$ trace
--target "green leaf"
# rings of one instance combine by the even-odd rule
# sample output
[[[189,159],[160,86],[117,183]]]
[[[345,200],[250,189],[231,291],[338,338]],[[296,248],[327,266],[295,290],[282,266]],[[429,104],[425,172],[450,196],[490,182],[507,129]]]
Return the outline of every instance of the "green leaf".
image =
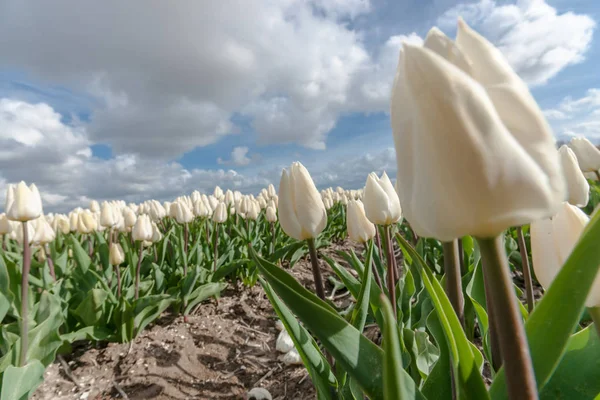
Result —
[[[381,295],[380,299],[384,322],[383,331],[383,338],[384,358],[383,371],[384,399],[389,400],[399,400],[414,399],[417,397],[415,384],[410,377],[404,370],[402,366],[402,357],[400,349],[400,343],[397,324],[391,305],[385,296]]]
[[[600,339],[592,324],[583,330],[570,337],[565,354],[551,378],[544,388],[540,395],[540,399],[544,400],[559,399],[591,399],[600,393]]]
[[[143,331],[145,327],[153,321],[176,300],[170,296],[165,294],[157,295],[146,296],[139,298],[132,303],[132,306],[134,318],[133,325],[134,333],[134,337],[138,335]]]
[[[541,300],[536,306],[526,322],[525,326],[538,389],[542,389],[554,372],[567,346],[571,334],[577,325],[589,291],[600,266],[600,212],[590,221],[574,249]],[[493,399],[507,399],[504,370],[500,369],[490,389],[491,394]]]
[[[436,312],[432,311],[427,319],[427,324],[428,328],[434,337],[438,346],[440,354],[438,359],[424,383],[422,389],[423,395],[429,400],[452,400],[452,381],[450,372],[452,368],[450,358],[450,354],[444,332]]]
[[[77,264],[83,273],[85,274],[88,270],[91,264],[91,259],[88,254],[88,253],[81,245],[74,235],[71,236],[71,241],[73,249],[73,256]]]
[[[208,298],[214,296],[218,295],[227,285],[227,283],[219,282],[211,282],[198,287],[190,294],[187,305],[183,314],[186,315],[198,304]]]
[[[61,337],[65,343],[71,343],[82,340],[102,341],[109,339],[113,335],[113,331],[105,327],[87,326],[76,331],[61,335]]]
[[[371,240],[365,261],[364,276],[363,274],[362,284],[355,308],[354,308],[351,319],[351,324],[361,332],[363,331],[368,314],[370,299],[370,292],[372,281],[372,269],[371,267],[373,251],[373,243]]]
[[[343,369],[356,381],[371,399],[382,399],[384,392],[382,374],[383,356],[382,350],[341,317],[337,313],[331,306],[306,289],[285,271],[259,257],[253,248],[249,248],[249,252],[255,260],[261,273],[293,313],[317,336]],[[419,393],[415,388],[418,398],[422,398]]]
[[[300,325],[298,321],[284,303],[274,292],[269,284],[264,279],[259,278],[261,284],[275,311],[291,338],[302,360],[308,371],[312,381],[318,393],[319,399],[332,399],[330,390],[331,386],[337,386],[337,382],[326,359],[320,351],[315,341],[305,328]]]
[[[479,361],[482,361],[482,357],[473,344],[469,342],[457,316],[444,290],[427,265],[416,251],[401,235],[397,234],[396,237],[403,251],[407,253],[418,268],[420,275],[433,303],[443,328],[450,351],[456,385],[455,389],[457,390],[460,398],[488,399],[489,395],[479,369]]]
[[[241,266],[248,264],[252,260],[246,259],[240,259],[232,262],[226,265],[221,266],[213,275],[211,279],[212,282],[216,282],[219,281],[235,271]]]
[[[78,317],[85,326],[93,326],[99,323],[105,315],[104,311],[106,309],[105,305],[108,295],[106,291],[101,289],[92,289],[85,298],[73,312],[74,315]]]
[[[33,360],[21,367],[8,366],[3,374],[0,395],[0,400],[25,400],[31,397],[36,389],[44,380],[43,376],[45,368],[39,360]]]

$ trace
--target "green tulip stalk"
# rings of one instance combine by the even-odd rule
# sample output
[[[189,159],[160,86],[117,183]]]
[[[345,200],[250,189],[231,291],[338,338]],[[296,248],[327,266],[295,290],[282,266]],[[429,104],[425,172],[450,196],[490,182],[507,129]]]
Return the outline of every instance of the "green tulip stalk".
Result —
[[[24,366],[27,361],[28,339],[28,308],[29,276],[31,265],[31,254],[30,241],[32,234],[30,224],[27,222],[37,219],[43,212],[41,198],[37,188],[34,183],[28,188],[24,182],[21,182],[17,185],[9,185],[6,198],[6,215],[9,220],[20,222],[22,231],[20,237],[23,247],[23,255],[21,287],[21,316],[20,332],[21,344],[19,362],[19,366]]]

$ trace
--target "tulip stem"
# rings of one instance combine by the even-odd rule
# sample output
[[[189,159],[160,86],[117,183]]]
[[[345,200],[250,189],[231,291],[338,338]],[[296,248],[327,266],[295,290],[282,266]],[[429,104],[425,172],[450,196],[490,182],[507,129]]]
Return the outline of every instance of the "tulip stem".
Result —
[[[597,332],[600,337],[600,307],[590,307],[592,308],[588,308],[588,312],[592,318],[593,321]]]
[[[29,275],[31,264],[31,249],[29,243],[27,222],[22,222],[23,236],[23,262],[21,286],[21,330],[20,334],[21,340],[21,344],[19,366],[25,366],[28,347],[28,305]]]
[[[463,328],[463,331],[465,329],[464,308],[464,300],[462,288],[462,279],[460,265],[458,246],[458,242],[456,239],[449,242],[442,242],[444,258],[444,266],[446,278],[446,291],[453,308],[456,313]]]
[[[509,399],[537,399],[538,397],[534,373],[525,331],[509,271],[509,267],[501,235],[494,238],[478,238],[484,272],[489,278],[490,285],[486,285],[486,297],[490,297],[491,308],[496,319],[493,326],[494,330],[493,334],[497,335],[506,377],[507,390]]]
[[[117,296],[119,300],[121,297],[121,276],[120,269],[119,265],[115,265],[114,267],[116,271],[117,285]]]
[[[184,223],[184,252],[187,256],[188,246],[189,233],[188,230],[188,223]],[[185,276],[185,273],[184,274]]]
[[[139,253],[138,261],[136,270],[135,287],[135,299],[138,299],[139,293],[139,287],[140,275],[141,265],[143,253],[143,243],[144,242],[140,241],[139,246],[140,246]]]
[[[214,234],[214,244],[213,242],[214,248],[213,274],[217,269],[218,249],[218,245],[219,227],[218,223],[215,223]]]
[[[380,236],[378,227],[376,225],[375,234],[375,238],[377,246],[379,253],[380,258],[384,256],[383,255],[382,249]]]
[[[491,358],[490,363],[493,371],[498,372],[502,365],[502,357],[500,351],[500,346],[497,334],[497,330],[495,326],[496,318],[492,308],[492,303],[491,296],[487,294],[491,292],[490,284],[491,285],[489,274],[483,271],[484,288],[486,295],[486,309],[488,317],[488,335],[491,351]]]
[[[466,274],[467,273],[465,264],[464,255],[464,250],[462,237],[457,239],[458,253],[458,257],[460,269],[461,276]]]
[[[88,234],[88,253],[89,257],[92,257],[93,253],[93,249],[92,238],[91,234]]]
[[[53,279],[54,282],[56,282],[56,278],[54,264],[52,259],[51,254],[48,250],[45,244],[41,246],[43,247],[42,248],[47,260],[50,274]]]
[[[375,264],[372,259],[371,264],[371,266],[373,271],[373,275],[376,282],[376,283],[381,290],[383,290],[382,284],[381,282],[381,278]],[[365,253],[368,254],[369,248],[368,242],[365,242],[364,245],[365,249]],[[365,268],[367,267],[366,265]]]
[[[276,241],[275,232],[275,226],[274,222],[270,222],[271,234],[271,241],[270,245],[269,254],[273,254],[275,246],[275,239]]]
[[[387,278],[386,278],[388,290],[388,294],[392,308],[394,313],[394,317],[397,318],[397,309],[395,287],[395,283],[396,281],[395,276],[394,257],[392,245],[390,235],[390,226],[384,226],[383,229],[384,236],[383,241],[386,252],[387,270]]]
[[[596,175],[598,181],[600,181],[600,173],[597,169],[596,171],[594,171]]]
[[[530,314],[533,310],[534,306],[534,297],[532,280],[528,255],[526,244],[521,225],[516,228],[519,249],[522,263],[523,278],[525,282],[526,296],[528,311]]]
[[[307,240],[309,250],[311,262],[314,281],[316,289],[316,293],[320,299],[325,300],[325,296],[324,289],[321,272],[319,266],[318,257],[313,237]]]

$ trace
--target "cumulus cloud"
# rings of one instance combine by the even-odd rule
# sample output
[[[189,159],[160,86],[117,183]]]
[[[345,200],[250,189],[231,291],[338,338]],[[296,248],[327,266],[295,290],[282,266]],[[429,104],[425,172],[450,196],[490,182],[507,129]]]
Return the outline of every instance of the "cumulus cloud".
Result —
[[[26,70],[39,79],[68,87],[95,98],[87,131],[91,142],[109,144],[116,154],[135,154],[143,158],[171,160],[199,146],[206,146],[240,130],[231,120],[236,113],[249,118],[261,144],[291,143],[314,149],[325,149],[328,134],[342,115],[354,112],[387,112],[390,89],[402,40],[420,42],[419,35],[399,32],[378,45],[365,45],[363,32],[353,29],[350,20],[369,14],[373,7],[369,0],[225,0],[216,2],[143,0],[90,2],[50,0],[39,3],[5,0],[0,18],[0,50],[4,67]],[[588,16],[571,13],[560,14],[542,0],[519,1],[517,5],[500,5],[491,0],[482,0],[478,3],[456,6],[439,18],[442,25],[455,24],[455,17],[460,14],[498,44],[521,75],[531,83],[542,84],[564,67],[581,61],[591,39],[595,23]]]
[[[583,135],[596,142],[600,142],[600,88],[593,88],[588,90],[584,95],[578,98],[566,97],[555,107],[544,111],[546,117],[554,128],[557,138],[563,140],[568,140],[570,137]]]
[[[446,11],[437,21],[442,28],[455,28],[457,19],[460,15],[491,41],[500,48],[518,74],[531,85],[542,85],[566,67],[583,61],[590,46],[596,25],[594,20],[588,15],[576,14],[572,12],[558,13],[556,9],[542,0],[521,0],[514,4],[500,4],[493,0],[481,0],[475,3],[462,3]]]
[[[244,146],[237,146],[232,150],[231,155],[231,160],[223,160],[220,156],[217,160],[217,164],[232,164],[238,166],[244,166],[248,165],[255,160],[259,159],[259,155],[257,154],[252,155],[252,158],[248,157],[249,148]]]

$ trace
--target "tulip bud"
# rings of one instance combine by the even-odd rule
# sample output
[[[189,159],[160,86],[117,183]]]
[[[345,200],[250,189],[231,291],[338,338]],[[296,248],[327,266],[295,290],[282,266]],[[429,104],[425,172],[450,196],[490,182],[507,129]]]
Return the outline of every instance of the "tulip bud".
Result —
[[[99,201],[94,200],[91,200],[90,203],[89,207],[90,211],[94,213],[102,211],[101,210],[100,206],[98,202]]]
[[[191,222],[194,218],[193,214],[185,203],[178,201],[171,203],[170,212],[170,216],[176,219],[178,223],[182,224]]]
[[[208,196],[210,197],[207,197],[210,209],[213,210],[215,210],[217,206],[220,202],[219,201],[216,197],[212,196]]]
[[[9,185],[8,187],[5,207],[7,218],[11,220],[23,222],[32,220],[38,218],[42,213],[42,204],[39,192],[35,184],[31,184],[29,188],[22,180],[18,185]]]
[[[79,219],[79,213],[74,211],[73,211],[69,213],[69,219],[70,231],[73,232],[77,231],[77,227]]]
[[[260,211],[260,207],[256,201],[251,201],[249,205],[249,209],[246,216],[251,220],[256,220],[258,217]]]
[[[199,199],[195,201],[194,206],[194,214],[198,217],[202,217],[202,218],[210,216],[210,212],[202,200]]]
[[[155,222],[152,222],[152,236],[151,241],[152,243],[156,243],[160,241],[163,237],[162,232],[161,234],[160,230]]]
[[[447,241],[467,235],[489,238],[497,236],[508,227],[522,225],[554,214],[565,197],[565,184],[552,132],[541,110],[525,85],[513,70],[497,48],[460,21],[456,43],[438,34],[422,48],[404,44],[395,78],[391,104],[391,118],[396,150],[399,196],[405,215],[417,235]],[[365,191],[365,210],[369,213]]]
[[[221,200],[222,199],[224,195],[222,189],[218,186],[216,186],[214,190],[214,197],[219,200]]]
[[[121,264],[125,261],[125,256],[124,251],[119,243],[114,243],[114,242],[110,244],[109,255],[109,261],[111,265],[116,266],[120,265]]]
[[[365,185],[364,207],[367,218],[373,223],[379,225],[389,225],[398,222],[402,215],[400,203],[398,196],[385,171],[379,179],[375,173],[369,174]]]
[[[277,216],[276,209],[272,206],[269,205],[268,207],[267,205],[265,217],[268,222],[273,223],[277,221]]]
[[[576,155],[570,148],[565,145],[560,147],[559,152],[566,181],[568,194],[568,202],[574,205],[582,207],[586,206],[589,200],[589,185],[579,167]]]
[[[348,202],[347,213],[347,227],[349,238],[354,241],[360,243],[364,243],[371,239],[375,236],[375,227],[373,223],[367,219],[363,204],[360,200],[351,200]]]
[[[134,225],[137,219],[137,217],[134,211],[129,207],[123,209],[123,216],[124,224],[126,228],[132,228]]]
[[[153,235],[153,231],[151,221],[149,216],[144,214],[139,216],[135,224],[132,229],[132,238],[136,241],[151,241]]]
[[[213,214],[212,219],[214,222],[219,223],[224,223],[227,219],[227,208],[225,204],[226,203],[218,203]]]
[[[98,226],[96,216],[88,210],[78,213],[77,231],[82,234],[88,234],[93,232],[97,230]]]
[[[108,228],[115,226],[118,222],[116,212],[117,210],[110,204],[103,201],[100,214],[100,219],[99,221],[101,226]]]
[[[23,230],[25,226],[27,230],[27,234],[29,244],[31,244],[33,240],[33,237],[35,233],[33,223],[32,221],[28,221],[25,225],[21,223],[12,221],[12,229],[9,237],[16,241],[19,245],[23,245]]]
[[[31,222],[35,222],[35,226],[34,230],[35,232],[31,242],[43,245],[51,242],[54,240],[56,235],[55,232],[45,218],[43,216]]]
[[[325,206],[317,189],[309,173],[303,165],[299,162],[295,162],[291,165],[289,173],[285,168],[282,173],[279,189],[279,218],[280,224],[284,232],[289,236],[298,240],[303,240],[317,237],[323,230],[327,223],[327,214]]]
[[[225,203],[229,206],[233,205],[235,201],[233,192],[231,190],[227,190],[225,194]]]
[[[267,188],[267,193],[268,191],[269,198],[273,198],[273,196],[277,195],[277,193],[273,185],[274,184],[269,184]]]
[[[540,284],[546,289],[548,288],[570,255],[590,218],[578,208],[564,202],[555,217],[532,222],[530,226],[532,262],[536,276]],[[586,307],[600,307],[600,273],[595,278],[586,301]]]
[[[578,137],[571,139],[569,146],[575,154],[580,168],[583,172],[595,172],[600,170],[600,150],[596,147],[585,137]]]
[[[12,231],[12,227],[5,213],[1,213],[0,216],[0,235],[3,235],[8,234]]]

